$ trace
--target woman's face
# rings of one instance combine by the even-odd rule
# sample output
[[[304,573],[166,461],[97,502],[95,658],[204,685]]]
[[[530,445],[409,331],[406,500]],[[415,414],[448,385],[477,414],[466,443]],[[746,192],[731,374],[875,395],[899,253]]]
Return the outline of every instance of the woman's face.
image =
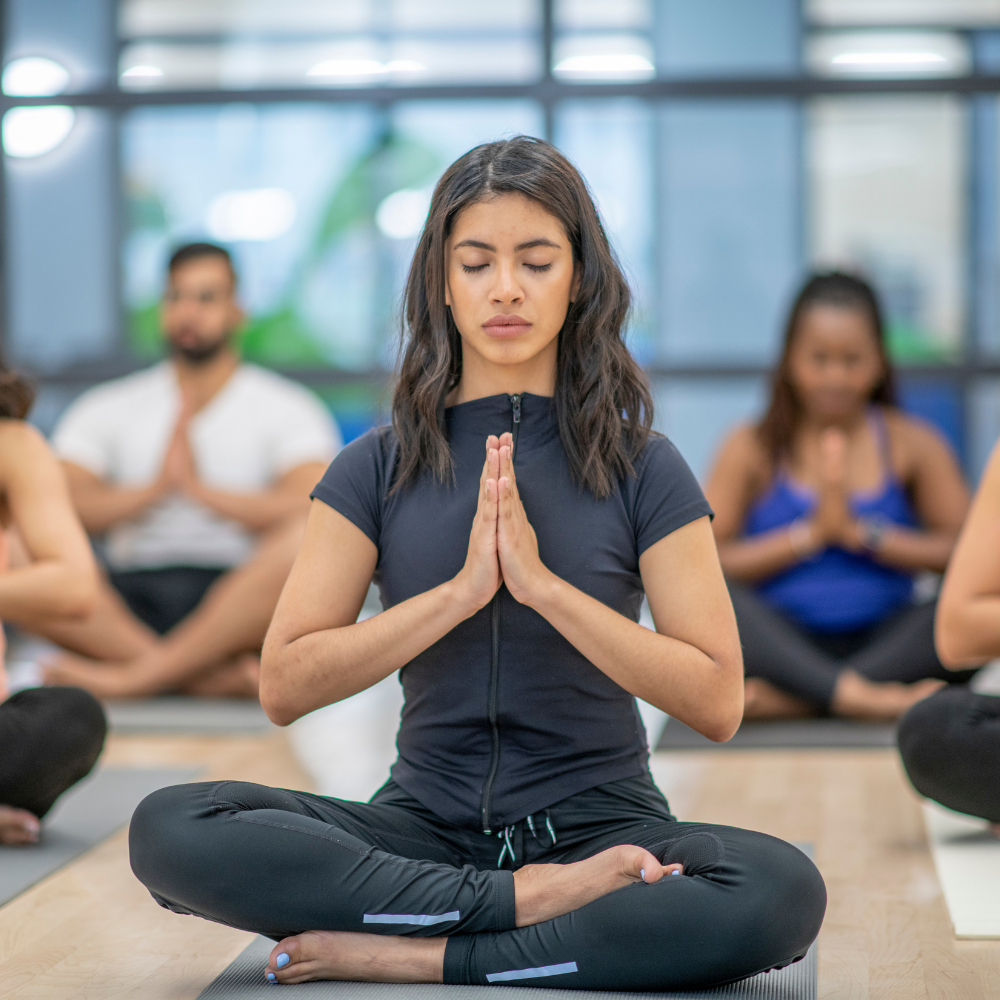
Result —
[[[807,416],[820,423],[842,423],[858,417],[867,407],[872,392],[885,373],[870,320],[862,310],[846,307],[816,305],[806,309],[800,319],[789,357],[791,383]]]
[[[563,325],[576,285],[571,244],[561,223],[538,203],[520,194],[504,194],[469,206],[459,214],[446,247],[446,300],[463,343],[463,365],[479,362],[506,367],[541,361],[551,362],[554,376],[558,334]]]

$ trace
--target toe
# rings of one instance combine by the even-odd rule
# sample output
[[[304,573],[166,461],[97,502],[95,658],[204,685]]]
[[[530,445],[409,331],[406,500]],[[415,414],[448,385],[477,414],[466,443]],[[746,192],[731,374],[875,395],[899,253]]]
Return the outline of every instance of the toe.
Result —
[[[282,940],[272,949],[265,972],[270,980],[273,973],[276,979],[281,980],[286,977],[279,974],[284,972],[287,977],[289,966],[294,964],[299,958],[300,949],[298,937],[290,937]]]

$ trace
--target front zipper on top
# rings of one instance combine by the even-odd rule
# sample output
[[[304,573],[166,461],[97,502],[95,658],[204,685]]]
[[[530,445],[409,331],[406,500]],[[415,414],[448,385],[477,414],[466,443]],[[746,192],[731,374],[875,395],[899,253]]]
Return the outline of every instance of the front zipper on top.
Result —
[[[492,825],[490,816],[492,791],[499,765],[500,741],[497,717],[497,709],[499,674],[499,618],[500,592],[499,588],[492,601],[491,612],[491,649],[490,684],[488,706],[488,716],[491,732],[492,747],[490,769],[483,789],[481,801],[481,815],[483,832],[488,835],[492,834]],[[521,417],[522,396],[514,393],[511,397],[512,413],[512,462],[515,456]]]

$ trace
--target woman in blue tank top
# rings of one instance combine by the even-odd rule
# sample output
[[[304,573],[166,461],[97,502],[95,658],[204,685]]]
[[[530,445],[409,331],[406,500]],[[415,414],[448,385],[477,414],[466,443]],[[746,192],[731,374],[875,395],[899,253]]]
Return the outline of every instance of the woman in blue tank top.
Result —
[[[933,643],[934,602],[914,604],[914,575],[921,570],[944,570],[969,501],[954,454],[936,430],[896,409],[892,371],[885,349],[880,311],[872,288],[856,277],[836,272],[814,276],[806,283],[793,306],[767,412],[758,425],[738,428],[723,445],[706,493],[716,513],[714,528],[739,624],[746,671],[746,718],[828,713],[863,718],[893,719],[947,680],[966,679],[942,668]]]

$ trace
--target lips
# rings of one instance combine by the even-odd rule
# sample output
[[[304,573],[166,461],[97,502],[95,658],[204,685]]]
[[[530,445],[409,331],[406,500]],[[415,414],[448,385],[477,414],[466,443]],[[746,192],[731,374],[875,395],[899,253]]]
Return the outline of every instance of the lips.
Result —
[[[491,337],[511,337],[520,335],[526,332],[531,328],[532,324],[520,316],[512,315],[496,315],[482,324],[484,331]]]

